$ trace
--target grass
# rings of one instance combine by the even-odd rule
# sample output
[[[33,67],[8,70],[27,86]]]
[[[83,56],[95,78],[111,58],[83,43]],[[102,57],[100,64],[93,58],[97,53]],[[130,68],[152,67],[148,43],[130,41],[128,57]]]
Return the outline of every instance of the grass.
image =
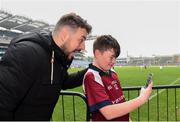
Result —
[[[154,86],[161,85],[169,85],[180,84],[180,67],[163,67],[165,68],[161,69],[158,67],[149,67],[146,69],[142,69],[139,67],[115,67],[115,69],[118,75],[121,82],[122,87],[137,86],[144,86],[147,76],[150,72],[154,74],[153,80],[154,78]],[[173,113],[177,112],[178,116],[177,115],[177,120],[180,120],[180,89],[176,89],[177,101],[177,106],[174,107],[175,101],[175,89],[169,89],[168,91],[166,90],[159,90],[158,92],[159,94],[152,98],[149,102],[149,112],[150,110],[149,120],[153,121],[158,121],[156,120],[164,121],[168,119],[168,120],[175,121],[175,114]],[[64,120],[64,119],[69,121],[73,120],[73,108],[72,97],[64,97],[63,99],[65,100],[64,107],[65,118],[63,119],[62,101],[62,97],[60,97],[56,106],[54,110],[53,116],[53,120]],[[86,111],[86,106],[84,102],[79,98],[75,98],[75,109],[76,117],[75,119],[79,121],[85,121]],[[131,113],[131,119],[134,121],[138,121],[138,115],[140,120],[144,121],[148,121],[147,111],[148,113],[148,108],[147,103],[143,105],[143,106],[136,110]],[[138,96],[138,92],[136,91],[131,91],[130,94],[130,99],[132,99]],[[75,91],[83,93],[82,87],[77,87],[79,88],[69,89],[69,91]],[[79,70],[74,68],[69,70],[69,72],[75,72]],[[152,94],[153,96],[156,92],[154,90]],[[127,99],[127,94],[125,91],[124,93]],[[157,104],[157,100],[159,100],[159,104]],[[166,107],[168,104],[168,110]],[[167,92],[168,94],[168,99],[167,96]],[[140,116],[137,114],[140,113]],[[159,97],[159,99],[156,98]]]

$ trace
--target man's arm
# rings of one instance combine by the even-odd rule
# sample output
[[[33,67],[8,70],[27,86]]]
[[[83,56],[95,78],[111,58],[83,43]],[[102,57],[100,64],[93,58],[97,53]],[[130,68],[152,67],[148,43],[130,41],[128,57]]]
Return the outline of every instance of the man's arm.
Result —
[[[87,70],[88,69],[84,69],[84,70],[79,71],[75,73],[69,74],[66,75],[66,79],[63,83],[63,89],[69,89],[80,86],[81,84],[82,86],[83,79],[85,74]]]

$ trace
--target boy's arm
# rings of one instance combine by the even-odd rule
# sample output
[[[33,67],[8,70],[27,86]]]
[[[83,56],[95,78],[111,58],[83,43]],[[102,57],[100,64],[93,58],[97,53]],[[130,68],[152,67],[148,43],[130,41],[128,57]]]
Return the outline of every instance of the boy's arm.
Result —
[[[153,83],[152,81],[146,89],[141,89],[141,91],[139,97],[136,98],[126,102],[117,104],[109,105],[106,106],[100,109],[100,111],[107,120],[110,120],[124,115],[129,113],[145,103],[148,99],[150,96],[152,89]]]

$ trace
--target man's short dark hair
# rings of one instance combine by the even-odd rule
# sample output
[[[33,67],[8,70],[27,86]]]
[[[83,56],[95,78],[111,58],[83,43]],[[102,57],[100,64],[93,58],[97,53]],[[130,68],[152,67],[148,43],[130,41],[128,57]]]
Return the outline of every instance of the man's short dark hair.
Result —
[[[115,53],[115,57],[117,58],[119,56],[120,52],[120,46],[118,42],[115,38],[110,35],[104,35],[97,37],[98,38],[94,41],[93,48],[93,52],[95,53],[96,48],[97,49],[101,51],[102,52],[106,51],[110,49],[113,49]]]
[[[90,33],[92,29],[91,25],[88,24],[87,21],[82,18],[78,15],[74,13],[68,13],[70,14],[63,15],[57,23],[55,27],[54,31],[58,31],[60,28],[61,27],[66,26],[70,26],[72,28],[76,29],[80,27],[81,28],[87,29],[86,30],[88,34]]]

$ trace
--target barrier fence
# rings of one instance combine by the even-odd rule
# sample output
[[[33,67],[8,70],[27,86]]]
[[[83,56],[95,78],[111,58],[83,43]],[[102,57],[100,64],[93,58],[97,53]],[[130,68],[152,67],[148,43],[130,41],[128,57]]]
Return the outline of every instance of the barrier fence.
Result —
[[[160,86],[154,86],[153,88],[153,92],[148,102],[136,110],[131,113],[131,119],[134,121],[180,121],[180,85],[162,85]],[[90,121],[91,115],[88,108],[87,103],[85,96],[81,93],[77,92],[66,91],[62,91],[60,94],[61,108],[61,121]],[[132,99],[138,96],[140,91],[141,87],[124,87],[123,89],[125,96],[128,100]],[[82,100],[85,108],[82,108],[83,105],[78,103],[80,101],[75,99],[77,99],[77,98]],[[66,107],[67,106],[72,106],[71,109],[73,110],[71,110],[65,111]],[[66,112],[70,113],[69,112],[71,111],[71,114],[66,117],[67,113]],[[64,106],[67,102],[68,101],[69,105]],[[67,119],[71,117],[71,120]],[[66,98],[68,95],[68,100]],[[79,113],[76,112],[79,111]],[[80,117],[83,116],[83,118]]]

